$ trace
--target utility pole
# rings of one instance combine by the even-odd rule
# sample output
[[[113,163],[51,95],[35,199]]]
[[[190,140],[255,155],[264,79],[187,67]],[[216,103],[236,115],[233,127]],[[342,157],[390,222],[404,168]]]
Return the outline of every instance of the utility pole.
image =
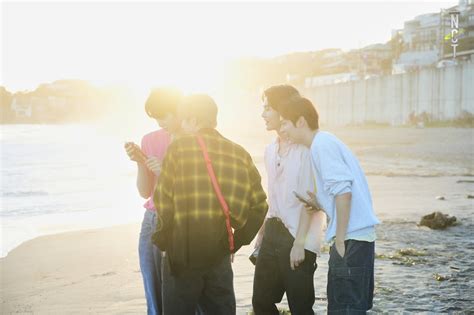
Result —
[[[442,60],[444,57],[444,35],[445,37],[444,27],[443,10],[441,7],[440,12],[440,36],[441,42],[439,52],[440,56],[438,61]]]

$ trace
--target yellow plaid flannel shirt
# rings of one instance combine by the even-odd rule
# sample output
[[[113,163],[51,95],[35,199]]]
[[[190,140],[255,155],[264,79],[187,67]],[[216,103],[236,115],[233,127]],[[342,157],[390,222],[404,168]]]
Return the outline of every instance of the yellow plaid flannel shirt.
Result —
[[[204,266],[225,254],[230,253],[223,211],[213,188],[202,152],[194,135],[186,135],[178,138],[169,147],[163,163],[162,168],[154,194],[154,201],[158,214],[157,231],[153,237],[154,243],[163,250],[167,251],[169,259],[178,267]],[[261,185],[261,178],[249,154],[240,146],[225,138],[214,129],[202,129],[199,133],[203,138],[207,148],[215,174],[223,195],[230,209],[231,225],[235,229],[234,238],[236,250],[243,245],[249,244],[259,230],[268,209],[265,193]]]

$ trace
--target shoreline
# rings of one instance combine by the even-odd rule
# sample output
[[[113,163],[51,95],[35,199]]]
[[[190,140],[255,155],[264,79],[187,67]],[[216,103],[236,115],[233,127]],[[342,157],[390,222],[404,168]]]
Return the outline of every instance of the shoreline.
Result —
[[[0,259],[2,278],[1,297],[2,313],[22,312],[45,313],[81,313],[88,311],[114,313],[118,311],[130,310],[134,313],[144,313],[146,308],[138,262],[138,237],[140,224],[128,224],[111,227],[84,230],[41,236],[26,242],[14,249],[5,257]],[[116,294],[110,295],[110,288],[114,288]],[[89,307],[83,302],[88,301]]]
[[[377,132],[373,130],[340,130],[335,134],[354,151],[367,175],[376,214],[383,224],[377,229],[376,253],[383,258],[376,260],[374,312],[402,313],[407,311],[445,313],[456,311],[473,311],[474,299],[467,294],[474,289],[474,270],[469,265],[474,259],[474,240],[470,236],[474,228],[474,198],[474,182],[472,176],[466,176],[474,173],[472,162],[472,130],[452,129],[425,129],[400,131],[392,128]],[[0,260],[2,277],[0,314],[23,313],[56,314],[75,313],[142,314],[147,311],[138,259],[138,240],[142,214],[141,201],[135,192],[134,180],[135,170],[126,160],[109,165],[109,160],[92,162],[84,157],[81,165],[68,164],[74,172],[72,177],[48,168],[50,156],[40,161],[9,159],[11,169],[26,170],[30,168],[44,171],[41,180],[53,173],[51,181],[66,184],[60,189],[51,189],[49,197],[28,196],[15,199],[4,197],[17,208],[35,206],[56,211],[57,205],[41,198],[67,204],[70,210],[46,215],[17,220],[9,213],[2,222],[6,228],[10,217],[14,220],[10,226],[26,230],[32,225],[32,233],[10,233],[5,228],[3,242],[10,236],[28,238],[38,232],[43,235],[24,241]],[[234,282],[238,314],[245,314],[252,309],[253,267],[247,258],[254,246],[243,247],[237,254],[234,263]],[[314,278],[316,301],[312,309],[319,314],[326,310],[327,253],[323,252],[317,261],[318,265]],[[421,216],[437,211],[457,217],[462,224],[444,231],[434,231],[417,225]],[[90,180],[85,165],[103,166],[105,176],[113,175],[111,182]],[[270,135],[265,138],[241,138],[242,145],[252,152],[260,152]],[[46,152],[67,152],[68,144],[49,147]],[[16,149],[15,142],[10,147],[10,157],[25,156],[24,151]],[[31,187],[43,187],[44,183],[31,176]],[[256,161],[262,176],[263,187],[267,185],[261,161]],[[21,182],[17,182],[17,187],[10,188],[9,193],[23,192]],[[104,157],[108,157],[114,147],[100,148]],[[402,252],[423,253],[421,256],[396,256]],[[73,155],[67,154],[57,161],[74,160]],[[278,307],[289,309],[285,298]],[[446,281],[436,280],[435,274],[441,275]],[[124,171],[116,175],[114,167]],[[67,132],[74,135],[75,128]],[[95,209],[82,212],[78,209]],[[7,179],[14,182],[15,176]]]
[[[133,223],[115,226],[75,231],[42,236],[27,241],[13,250],[5,257],[0,259],[0,266],[2,281],[0,292],[1,314],[22,313],[37,313],[41,314],[58,313],[109,313],[141,314],[146,313],[146,303],[138,257],[138,239],[141,225]],[[247,314],[251,309],[251,287],[253,279],[253,267],[247,259],[253,248],[251,245],[242,248],[236,256],[233,264],[238,314]]]
[[[459,290],[469,290],[470,284],[464,281],[472,276],[464,262],[471,260],[473,254],[468,251],[473,241],[466,237],[458,239],[472,228],[472,200],[466,198],[466,193],[472,193],[472,183],[456,183],[461,177],[456,176],[443,178],[432,177],[420,178],[416,181],[408,177],[391,178],[380,176],[372,176],[367,178],[372,189],[376,211],[382,223],[377,229],[376,253],[388,257],[400,249],[413,248],[428,255],[423,257],[407,257],[417,263],[409,266],[390,259],[376,259],[376,291],[374,303],[374,312],[389,311],[407,311],[401,302],[408,297],[424,303],[418,310],[435,312],[447,309],[466,309],[466,297],[458,296]],[[146,304],[138,258],[138,239],[141,226],[138,222],[107,227],[80,230],[41,236],[25,242],[0,259],[2,282],[0,290],[2,314],[20,313],[59,314],[72,313],[142,314],[146,312]],[[254,247],[250,245],[242,248],[236,255],[233,266],[237,308],[237,314],[247,314],[252,309],[251,302],[254,270],[248,258]],[[416,226],[421,216],[434,210],[457,216],[463,224],[445,231],[438,231]],[[324,312],[326,307],[325,293],[328,253],[323,251],[317,262],[318,266],[314,276],[316,301],[313,308],[316,313]],[[451,300],[432,305],[432,297],[439,295],[439,287]],[[406,284],[399,276],[412,277],[424,285],[405,288]],[[439,254],[444,243],[460,257],[451,263],[453,253]],[[457,280],[453,282],[448,281],[440,283],[433,278],[434,272]],[[285,297],[279,305],[280,309],[289,309]],[[460,268],[459,272],[448,269],[451,264]],[[442,193],[446,200],[440,201],[434,197]]]
[[[59,235],[67,233],[101,229],[128,225],[141,224],[141,220],[132,220],[128,221],[118,220],[117,222],[113,222],[109,224],[102,222],[102,224],[86,224],[82,223],[75,226],[71,222],[66,222],[58,227],[52,226],[48,228],[41,230],[36,231],[33,233],[20,233],[22,236],[26,234],[34,236],[32,237],[24,237],[17,241],[13,242],[13,244],[17,244],[10,248],[6,247],[2,243],[2,251],[0,254],[0,261],[5,258],[13,251],[17,249],[21,246],[29,242],[45,236],[52,236]]]
[[[141,224],[139,223],[126,223],[122,224],[118,224],[109,226],[85,228],[71,229],[73,230],[58,231],[42,234],[29,239],[22,242],[14,248],[9,251],[6,256],[0,257],[0,263],[6,259],[10,257],[11,254],[18,250],[23,250],[22,246],[32,246],[28,243],[34,242],[38,242],[43,241],[43,238],[53,238],[75,233],[84,233],[97,231],[109,229],[130,227]]]
[[[459,184],[463,183],[467,185],[474,183],[473,178],[474,174],[435,174],[431,175],[417,174],[391,174],[388,170],[384,173],[372,172],[367,172],[367,177],[372,190],[376,191],[382,187],[378,184],[382,182],[384,187],[386,182],[394,180],[398,180],[410,182],[411,179],[434,181],[438,179],[452,180],[450,182]],[[32,233],[36,236],[21,241],[15,246],[10,249],[4,250],[8,252],[0,257],[0,261],[6,258],[13,251],[17,249],[21,246],[31,241],[42,237],[58,235],[66,233],[78,232],[90,230],[104,229],[122,226],[133,225],[140,225],[144,210],[138,210],[140,214],[128,222],[121,220],[108,224],[84,224],[84,219],[80,225],[74,226],[70,223],[65,223],[63,227],[52,227],[51,230],[36,233]],[[93,219],[93,214],[87,213],[85,215],[92,216],[88,219]],[[378,198],[375,194],[374,198]],[[265,178],[262,179],[265,183]],[[378,214],[380,216],[380,210]],[[442,190],[438,191],[441,193]]]

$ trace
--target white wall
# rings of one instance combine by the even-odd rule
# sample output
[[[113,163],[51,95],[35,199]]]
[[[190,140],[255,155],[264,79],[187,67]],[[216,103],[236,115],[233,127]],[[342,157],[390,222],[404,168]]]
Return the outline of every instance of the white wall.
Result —
[[[459,117],[464,110],[474,115],[474,62],[461,65],[436,69],[424,69],[416,72],[385,76],[370,79],[302,89],[304,95],[311,99],[318,109],[323,124],[330,125],[342,125],[367,122],[387,123],[398,125],[407,123],[410,113],[420,114],[426,111],[434,120],[449,120]]]

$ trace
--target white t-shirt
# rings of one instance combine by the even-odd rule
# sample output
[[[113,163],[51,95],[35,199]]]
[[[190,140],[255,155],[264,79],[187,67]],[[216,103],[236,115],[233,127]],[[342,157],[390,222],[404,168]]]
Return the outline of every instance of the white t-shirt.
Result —
[[[306,211],[303,205],[295,196],[293,190],[302,196],[307,197],[307,191],[316,192],[315,179],[311,164],[311,158],[309,149],[302,145],[296,144],[288,144],[288,150],[280,155],[278,152],[279,148],[279,139],[267,146],[264,157],[266,170],[268,175],[268,191],[269,209],[267,214],[267,218],[275,217],[280,218],[293,237],[296,237],[301,211]],[[306,249],[319,255],[321,244],[323,237],[323,228],[325,224],[325,214],[322,212],[317,212],[311,216],[311,223],[306,237],[305,248]]]

